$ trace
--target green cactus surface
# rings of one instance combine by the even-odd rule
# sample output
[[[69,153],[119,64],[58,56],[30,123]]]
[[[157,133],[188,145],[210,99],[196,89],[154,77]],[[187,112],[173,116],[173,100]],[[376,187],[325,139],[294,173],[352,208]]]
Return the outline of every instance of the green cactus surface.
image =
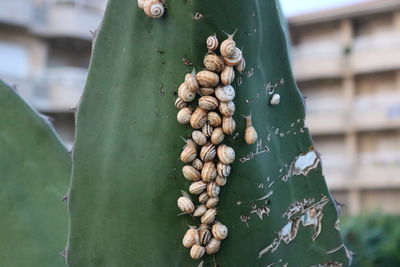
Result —
[[[66,149],[62,144],[47,120],[21,99],[15,91],[0,81],[0,212],[1,216],[0,223],[0,266],[9,267],[29,266],[34,267],[50,267],[65,266],[64,260],[59,254],[64,250],[67,237],[67,223],[68,219],[66,205],[62,201],[62,197],[67,190],[71,169],[71,161]]]
[[[338,214],[336,205],[327,188],[322,172],[319,154],[314,149],[308,130],[304,125],[305,113],[303,99],[294,81],[289,64],[285,23],[276,0],[168,0],[166,13],[159,19],[148,18],[134,0],[109,0],[105,16],[96,38],[86,87],[78,110],[76,141],[73,153],[73,170],[69,201],[70,229],[66,261],[69,267],[112,266],[220,266],[224,267],[269,266],[349,266],[350,254],[343,244],[338,228]],[[245,72],[238,74],[233,84],[236,91],[236,132],[224,142],[235,149],[236,157],[227,185],[221,189],[217,218],[229,228],[229,235],[215,256],[206,256],[199,260],[190,259],[188,248],[182,247],[182,238],[189,225],[198,225],[200,220],[179,213],[176,202],[181,190],[187,191],[190,184],[182,175],[179,157],[184,143],[180,137],[190,137],[191,128],[177,123],[176,118],[177,110],[174,105],[177,89],[191,69],[201,70],[204,56],[207,52],[205,41],[209,35],[216,33],[220,41],[237,29],[234,38],[238,47],[242,48],[247,64]],[[247,145],[243,139],[245,122],[242,116],[251,114],[259,139],[254,145]],[[280,93],[280,105],[269,105],[273,93]]]

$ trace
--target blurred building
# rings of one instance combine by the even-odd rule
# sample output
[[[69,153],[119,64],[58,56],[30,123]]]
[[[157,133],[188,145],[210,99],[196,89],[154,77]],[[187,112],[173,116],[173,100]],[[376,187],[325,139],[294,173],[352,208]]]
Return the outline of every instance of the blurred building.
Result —
[[[0,77],[5,81],[14,85],[18,92],[22,95],[40,111],[54,118],[54,125],[59,131],[63,139],[67,141],[67,145],[71,145],[74,133],[73,113],[71,109],[74,108],[80,97],[86,78],[88,65],[90,57],[92,36],[90,32],[96,30],[101,20],[106,0],[0,0]]]
[[[306,100],[307,108],[307,122],[316,144],[317,149],[321,152],[326,179],[337,200],[345,205],[345,211],[351,214],[358,213],[363,210],[377,209],[394,213],[400,213],[400,34],[400,0],[379,0],[288,18],[293,46],[292,57],[295,76]]]

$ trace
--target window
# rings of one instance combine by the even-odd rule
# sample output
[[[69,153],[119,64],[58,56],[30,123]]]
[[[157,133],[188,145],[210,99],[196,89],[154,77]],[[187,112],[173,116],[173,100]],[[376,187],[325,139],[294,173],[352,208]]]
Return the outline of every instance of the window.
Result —
[[[0,78],[5,76],[15,78],[23,78],[28,75],[29,63],[29,57],[28,52],[24,46],[22,45],[9,42],[0,42]]]

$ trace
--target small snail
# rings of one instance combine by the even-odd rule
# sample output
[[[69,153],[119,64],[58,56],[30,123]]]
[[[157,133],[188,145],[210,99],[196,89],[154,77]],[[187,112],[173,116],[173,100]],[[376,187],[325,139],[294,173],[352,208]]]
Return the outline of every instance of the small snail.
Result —
[[[234,117],[223,117],[222,124],[222,126],[224,133],[228,134],[232,134],[235,130],[236,128],[236,124],[234,119],[232,118]]]
[[[211,138],[211,143],[215,145],[219,145],[224,139],[225,135],[222,127],[217,127],[219,128],[215,128],[212,134],[210,140]]]
[[[187,106],[187,103],[183,101],[179,96],[175,101],[175,106],[179,109],[181,109]]]
[[[201,87],[199,90],[200,91],[200,95],[205,96],[213,95],[214,93],[214,88]]]
[[[227,182],[227,177],[221,176],[218,175],[215,179],[216,184],[221,187],[225,186]]]
[[[190,121],[192,114],[192,109],[189,107],[184,107],[178,112],[177,117],[177,121],[181,124],[188,124]]]
[[[200,194],[206,189],[207,185],[206,183],[202,181],[197,181],[199,182],[194,182],[190,185],[189,190],[189,192],[193,194],[198,195]],[[194,211],[194,208],[193,209]]]
[[[193,203],[190,198],[186,197],[187,196],[183,196],[179,198],[178,197],[177,204],[180,210],[184,213],[191,214],[194,210],[195,208]]]
[[[219,107],[219,103],[218,99],[212,96],[201,96],[199,100],[199,107],[207,111],[213,110]]]
[[[194,244],[191,249],[190,252],[190,256],[194,259],[199,259],[204,255],[205,251],[205,247],[201,246],[197,244]]]
[[[214,163],[210,161],[205,163],[203,168],[201,172],[201,179],[205,182],[210,182],[215,179],[217,175],[217,171]]]
[[[215,215],[216,217],[217,212],[215,208],[211,208],[207,210],[205,214],[201,217],[201,223],[204,224],[211,224],[215,219]]]
[[[192,74],[190,73],[186,74],[185,79],[185,83],[189,90],[193,92],[197,92],[199,88],[199,85],[195,77],[194,72]]]
[[[233,56],[235,52],[236,44],[234,40],[233,39],[234,34],[230,35],[229,35],[227,39],[222,42],[220,48],[221,55],[224,57],[231,57]]]
[[[206,124],[207,118],[207,112],[204,110],[200,108],[197,108],[193,113],[191,116],[190,120],[190,124],[192,128],[196,129],[200,129],[201,128]]]
[[[246,143],[250,145],[255,143],[258,137],[257,133],[255,129],[252,124],[252,120],[251,115],[249,116],[242,116],[244,117],[246,121],[246,125],[244,137]]]
[[[212,127],[207,123],[202,127],[202,131],[206,137],[210,137],[211,136],[213,131],[213,127]]]
[[[213,51],[217,49],[219,44],[218,40],[216,35],[211,35],[213,36],[209,36],[206,41],[207,48],[209,51]]]
[[[219,176],[225,177],[229,176],[230,172],[231,172],[231,168],[230,165],[225,164],[221,162],[218,162],[217,165],[217,171]]]
[[[207,137],[200,131],[197,130],[192,132],[192,138],[195,143],[201,146],[205,144],[207,141]]]
[[[207,123],[213,127],[218,127],[222,124],[222,120],[220,115],[216,112],[209,112],[207,116]]]
[[[224,60],[222,59],[217,55],[213,53],[208,53],[204,58],[203,63],[207,70],[214,72],[219,73],[224,69]]]
[[[235,92],[234,88],[230,85],[226,85],[224,86],[220,86],[215,89],[215,94],[219,101],[220,100],[222,102],[229,102],[233,100],[235,96]]]
[[[197,152],[195,147],[191,145],[186,145],[183,150],[180,156],[181,161],[185,163],[189,163],[196,159],[196,155],[197,157]]]
[[[207,207],[206,206],[202,204],[203,205],[199,205],[195,210],[193,213],[193,216],[198,217],[202,216],[207,211]]]
[[[143,9],[144,11],[147,16],[151,18],[159,18],[163,16],[165,10],[164,9],[164,5],[158,0],[147,0],[144,2]]]
[[[214,145],[210,143],[207,143],[201,148],[200,153],[200,159],[204,162],[210,161],[214,159],[216,155],[216,150],[215,145]]]
[[[220,161],[225,164],[230,164],[234,161],[235,157],[235,153],[233,149],[226,145],[222,144],[218,146],[217,150],[217,154]]]
[[[196,95],[195,92],[191,91],[187,86],[186,83],[183,83],[179,86],[178,91],[178,95],[181,100],[185,102],[189,102],[193,101]]]
[[[198,231],[196,228],[192,227],[190,227],[185,234],[183,238],[182,243],[184,247],[189,248],[193,246],[195,244],[200,242],[198,236]]]
[[[202,70],[204,71],[201,71],[196,74],[196,78],[199,84],[204,87],[212,87],[217,85],[219,81],[219,77],[216,73],[206,70]]]
[[[213,197],[209,199],[206,203],[206,208],[211,208],[215,207],[218,203],[219,202],[219,198],[217,197]]]
[[[209,242],[212,237],[212,235],[210,231],[207,226],[208,225],[201,225],[199,228],[198,233],[200,245],[205,246]]]
[[[278,94],[274,94],[272,97],[272,98],[270,102],[271,105],[278,105],[280,102],[280,95]]]
[[[240,61],[235,67],[238,72],[241,73],[245,70],[246,64],[245,59],[242,55],[242,57]]]
[[[205,250],[206,248],[206,253],[210,255],[210,254],[214,254],[218,251],[220,247],[221,241],[214,238],[211,238],[211,239],[208,244],[207,243]]]
[[[183,176],[188,180],[191,181],[199,181],[201,178],[200,172],[195,168],[193,166],[185,165],[182,169]]]
[[[208,200],[210,198],[207,193],[208,192],[203,192],[205,193],[201,193],[199,196],[199,202],[203,204],[205,204]]]
[[[231,66],[225,66],[223,71],[221,73],[221,77],[220,79],[223,84],[228,85],[232,83],[235,77],[235,73],[233,67]]]
[[[210,198],[214,198],[218,196],[220,192],[220,187],[214,182],[210,182],[209,184],[208,182],[207,188],[207,192],[210,197]]]
[[[231,101],[224,103],[225,102],[221,102],[219,108],[220,113],[224,116],[225,116],[229,117],[234,115],[235,111],[235,105],[233,101]]]
[[[223,60],[226,65],[231,66],[235,66],[239,64],[242,59],[242,53],[240,49],[239,48],[235,48],[234,51],[234,53],[232,57],[223,57]]]
[[[217,223],[212,226],[212,233],[215,239],[220,240],[221,240],[225,239],[228,235],[228,228],[224,225],[220,223]]]

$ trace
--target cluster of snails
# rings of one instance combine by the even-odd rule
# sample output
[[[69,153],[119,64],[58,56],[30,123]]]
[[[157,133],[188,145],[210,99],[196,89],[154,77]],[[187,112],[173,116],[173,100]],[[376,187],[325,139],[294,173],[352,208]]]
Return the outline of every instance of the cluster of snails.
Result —
[[[192,183],[189,188],[190,193],[198,196],[199,205],[195,206],[190,196],[184,192],[177,202],[179,209],[184,213],[200,218],[201,223],[200,227],[189,227],[182,241],[184,246],[191,249],[190,256],[194,259],[200,259],[205,253],[214,254],[219,250],[221,242],[228,234],[228,228],[220,222],[216,221],[218,198],[221,189],[227,182],[227,178],[232,170],[230,164],[235,160],[235,151],[230,147],[222,143],[226,135],[230,135],[236,130],[236,124],[233,118],[235,111],[235,105],[233,101],[235,96],[235,90],[231,85],[235,75],[234,66],[238,72],[244,71],[245,63],[241,50],[237,48],[232,34],[220,44],[220,56],[215,52],[219,46],[217,37],[215,35],[207,38],[207,47],[209,51],[205,56],[203,63],[206,69],[196,73],[186,74],[184,82],[179,86],[178,97],[175,102],[175,106],[180,110],[177,115],[178,122],[182,124],[189,124],[194,129],[191,138],[187,140],[180,157],[181,161],[187,164],[182,169],[183,176]],[[188,106],[195,98],[199,93],[198,106],[194,107]]]
[[[167,0],[138,0],[138,7],[141,9],[143,9],[146,15],[151,18],[159,18],[163,16],[165,9],[165,1]]]

